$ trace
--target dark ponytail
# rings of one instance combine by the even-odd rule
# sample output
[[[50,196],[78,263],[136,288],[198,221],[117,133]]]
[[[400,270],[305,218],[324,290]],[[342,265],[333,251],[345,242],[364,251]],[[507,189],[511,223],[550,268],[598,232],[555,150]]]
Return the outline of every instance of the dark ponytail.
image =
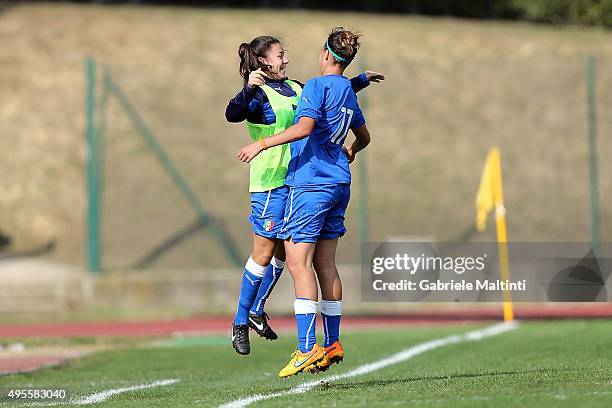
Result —
[[[238,54],[240,58],[240,63],[239,72],[246,84],[250,73],[260,68],[265,70],[266,66],[260,62],[258,58],[265,58],[273,44],[280,43],[278,38],[271,36],[258,36],[249,43],[241,43],[238,50]]]

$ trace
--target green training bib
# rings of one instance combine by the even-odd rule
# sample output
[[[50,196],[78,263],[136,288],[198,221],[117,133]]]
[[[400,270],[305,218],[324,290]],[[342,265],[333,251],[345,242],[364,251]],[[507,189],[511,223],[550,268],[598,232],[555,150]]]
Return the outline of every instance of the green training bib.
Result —
[[[284,185],[290,156],[289,144],[283,144],[263,151],[250,162],[250,177],[249,192],[255,192],[267,191]],[[262,124],[254,124],[247,121],[246,126],[252,140],[256,141],[279,133],[293,125],[296,107],[302,91],[301,87],[293,81],[288,80],[284,81],[294,90],[296,96],[290,97],[281,95],[268,85],[262,85],[261,88],[267,96],[276,117],[275,123],[266,125]]]

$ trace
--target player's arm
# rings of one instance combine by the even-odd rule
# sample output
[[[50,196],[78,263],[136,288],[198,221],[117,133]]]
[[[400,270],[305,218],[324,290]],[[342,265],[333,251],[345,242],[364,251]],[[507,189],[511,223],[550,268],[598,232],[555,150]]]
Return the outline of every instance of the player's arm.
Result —
[[[323,104],[325,88],[318,83],[316,79],[311,79],[304,86],[296,112],[297,123],[290,127],[279,133],[246,146],[237,154],[237,158],[243,162],[248,163],[263,150],[272,147],[302,139],[310,135],[313,131],[317,119],[321,117],[321,109]]]
[[[357,93],[362,90],[369,86],[371,82],[377,83],[385,79],[385,77],[383,74],[373,71],[368,70],[355,77],[351,78],[351,86],[354,92]]]
[[[362,150],[366,148],[369,144],[371,140],[370,134],[366,124],[365,123],[359,127],[351,129],[356,138],[352,145],[343,147],[345,153],[348,159],[349,163],[353,162],[357,153]]]
[[[257,88],[265,83],[264,73],[259,69],[250,73],[248,81],[243,88],[234,98],[230,100],[226,108],[225,115],[227,121],[231,123],[236,123],[246,120],[250,114],[251,114],[260,107],[258,103],[253,104],[257,92]]]
[[[255,100],[256,89],[252,89],[245,85],[245,87],[233,98],[229,102],[226,108],[225,115],[227,121],[231,123],[237,123],[246,120],[254,107],[253,101]]]
[[[238,160],[248,163],[262,151],[268,148],[288,143],[302,139],[310,135],[315,127],[315,119],[308,117],[300,117],[299,121],[294,125],[279,133],[267,138],[261,139],[254,143],[249,144],[240,150],[237,155]]]

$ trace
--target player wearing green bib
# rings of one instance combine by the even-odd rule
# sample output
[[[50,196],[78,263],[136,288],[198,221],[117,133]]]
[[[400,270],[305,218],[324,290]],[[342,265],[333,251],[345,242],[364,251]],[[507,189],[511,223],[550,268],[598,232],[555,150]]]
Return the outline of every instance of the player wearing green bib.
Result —
[[[290,155],[289,145],[282,145],[265,150],[250,163],[250,173],[249,190],[251,194],[251,213],[249,217],[253,232],[253,249],[244,269],[238,305],[232,328],[232,345],[239,354],[250,354],[249,327],[266,339],[274,340],[278,337],[268,324],[264,308],[265,303],[281,274],[284,267],[285,254],[283,245],[278,245],[277,235],[282,227],[288,192],[285,182]],[[280,40],[271,36],[259,36],[249,43],[242,43],[239,48],[240,64],[240,74],[244,80],[244,87],[229,103],[226,109],[226,119],[230,122],[245,122],[250,138],[256,142],[279,133],[293,125],[295,110],[304,85],[297,81],[287,79],[285,70],[289,61]],[[355,93],[365,87],[372,81],[377,82],[384,77],[377,73],[368,71],[350,80]]]
[[[294,96],[285,96],[279,93],[270,85],[265,84],[260,86],[266,97],[275,116],[275,123],[269,124],[253,123],[247,120],[247,127],[249,134],[253,141],[257,141],[281,132],[293,124],[295,109],[303,88],[295,82],[290,80],[284,80],[284,84],[288,85],[293,92]],[[284,186],[290,155],[289,145],[282,145],[268,150],[263,154],[254,159],[250,164],[250,177],[249,192],[255,192],[270,191],[278,187]]]

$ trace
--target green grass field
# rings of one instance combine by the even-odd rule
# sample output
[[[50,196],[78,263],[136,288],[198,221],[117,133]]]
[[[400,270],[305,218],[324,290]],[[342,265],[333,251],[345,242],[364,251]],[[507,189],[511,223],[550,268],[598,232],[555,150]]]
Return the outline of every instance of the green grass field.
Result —
[[[441,346],[399,363],[365,374],[330,382],[313,388],[302,394],[286,395],[254,403],[253,406],[304,407],[358,406],[377,407],[403,406],[454,407],[502,406],[507,407],[608,407],[612,405],[612,343],[610,321],[569,321],[563,322],[524,323],[514,330],[479,340]],[[177,383],[143,390],[119,393],[96,405],[102,407],[173,407],[216,406],[253,395],[286,391],[304,382],[345,373],[363,364],[373,362],[421,343],[482,328],[484,326],[446,326],[440,327],[385,330],[352,331],[344,333],[343,340],[347,355],[343,363],[320,375],[303,374],[283,381],[276,377],[279,368],[287,362],[294,343],[292,334],[286,332],[277,343],[254,340],[252,354],[248,357],[237,356],[224,338],[216,337],[170,340],[163,346],[147,346],[103,352],[62,366],[25,375],[12,375],[0,379],[1,388],[29,385],[68,387],[74,401],[95,393],[168,379],[178,379]]]

